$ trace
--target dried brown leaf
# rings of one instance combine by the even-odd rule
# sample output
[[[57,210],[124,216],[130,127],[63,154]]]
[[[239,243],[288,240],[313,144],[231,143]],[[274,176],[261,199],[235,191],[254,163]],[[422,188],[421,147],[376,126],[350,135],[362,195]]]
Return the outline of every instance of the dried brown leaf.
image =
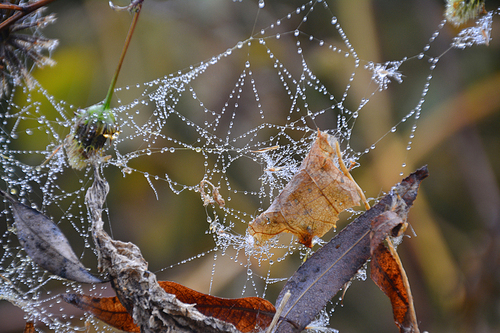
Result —
[[[194,307],[204,315],[216,318],[233,324],[237,329],[243,333],[257,331],[266,327],[271,323],[275,312],[274,306],[266,300],[256,297],[250,297],[234,299],[221,298],[201,293],[188,288],[174,282],[166,281],[158,281],[159,285],[168,293],[176,295],[177,299],[186,304],[194,304]],[[132,318],[128,313],[126,309],[119,301],[117,297],[111,297],[101,298],[75,294],[66,294],[62,296],[65,301],[85,311],[89,312],[97,318],[110,325],[119,329],[130,332],[140,332],[139,326],[135,325]]]
[[[76,294],[64,294],[62,297],[64,301],[92,314],[92,315],[109,325],[127,332],[140,332],[140,328],[134,324],[133,320],[125,308],[120,302],[117,297],[106,297],[102,298]]]
[[[342,159],[336,153],[337,140],[334,136],[318,131],[318,136],[310,151],[303,161],[299,169],[292,179],[275,199],[269,208],[249,224],[248,231],[259,244],[283,232],[291,233],[297,236],[302,244],[312,248],[313,238],[322,236],[336,225],[339,213],[360,203],[357,184],[347,177],[335,164],[335,159]]]
[[[392,304],[394,319],[396,324],[399,328],[401,333],[418,333],[419,331],[412,299],[411,293],[405,272],[397,255],[393,253],[381,242],[373,253],[371,263],[371,278],[377,285],[389,298]]]

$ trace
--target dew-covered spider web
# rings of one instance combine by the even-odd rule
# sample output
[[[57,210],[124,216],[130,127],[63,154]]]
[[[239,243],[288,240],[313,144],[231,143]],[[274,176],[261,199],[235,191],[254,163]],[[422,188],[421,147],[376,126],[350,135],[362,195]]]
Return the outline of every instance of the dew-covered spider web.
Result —
[[[146,195],[161,203],[173,197],[190,198],[191,210],[203,210],[205,218],[178,226],[170,225],[169,230],[192,229],[192,240],[184,239],[197,250],[177,262],[152,263],[150,268],[162,278],[169,279],[169,272],[190,267],[209,293],[220,292],[214,286],[229,276],[233,291],[225,290],[225,297],[256,296],[268,298],[272,287],[280,288],[311,250],[298,243],[292,235],[281,235],[258,247],[246,232],[247,224],[265,210],[293,176],[317,135],[318,129],[336,136],[341,144],[343,162],[354,172],[363,166],[359,159],[371,153],[385,139],[404,129],[408,154],[418,132],[418,120],[425,111],[425,104],[435,70],[450,49],[490,43],[491,24],[499,12],[490,12],[479,18],[477,25],[462,30],[453,40],[443,41],[449,48],[434,50],[433,46],[446,24],[444,18],[417,51],[395,59],[380,61],[365,58],[350,41],[331,1],[296,1],[296,8],[273,6],[264,0],[235,2],[227,0],[225,6],[232,7],[246,6],[252,8],[253,29],[246,33],[246,38],[193,65],[149,82],[133,82],[116,89],[113,110],[120,132],[116,139],[107,144],[100,166],[111,187],[108,201],[113,201],[114,190],[128,192],[133,199],[126,204],[131,205]],[[0,134],[1,187],[21,202],[42,212],[54,220],[72,242],[76,253],[93,274],[98,274],[84,194],[94,179],[91,166],[79,171],[71,168],[63,145],[78,112],[78,108],[52,96],[50,92],[35,81],[33,89],[18,87],[2,102]],[[5,202],[1,213],[0,298],[22,309],[26,320],[58,332],[85,331],[89,324],[99,330],[107,329],[89,316],[67,314],[71,306],[61,304],[57,293],[75,291],[93,295],[110,294],[100,286],[89,288],[51,275],[33,263],[19,244],[9,203]],[[387,128],[377,129],[382,135],[366,144],[356,137],[356,124],[377,111],[371,107],[373,101],[411,80],[420,81],[420,88],[412,97],[415,102]],[[107,211],[108,227],[112,235],[119,238],[122,220],[127,215],[120,215],[119,203],[114,202]],[[171,216],[151,216],[146,212],[138,212],[133,218],[156,219],[158,224],[168,224]],[[341,215],[341,227],[363,210],[359,207]],[[340,72],[327,72],[319,64],[322,60],[344,69]],[[148,183],[149,193],[134,193],[134,182]],[[423,70],[411,77],[405,72],[405,66],[418,64]],[[365,193],[373,204],[382,193]],[[292,262],[292,270],[279,268],[284,262]],[[209,268],[201,274],[193,266],[205,265]],[[408,174],[403,161],[399,162],[401,175]],[[325,313],[322,324],[327,325],[330,313]],[[312,251],[330,238],[324,237]]]

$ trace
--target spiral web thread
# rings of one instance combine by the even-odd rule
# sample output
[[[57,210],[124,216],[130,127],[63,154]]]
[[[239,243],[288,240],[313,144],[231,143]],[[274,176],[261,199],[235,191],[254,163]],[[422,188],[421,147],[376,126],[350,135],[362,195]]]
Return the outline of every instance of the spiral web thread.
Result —
[[[420,53],[384,63],[375,63],[359,57],[333,12],[325,1],[308,1],[225,51],[193,66],[153,81],[115,89],[119,106],[113,110],[121,132],[105,153],[112,156],[102,164],[103,169],[114,168],[120,169],[125,178],[134,173],[142,174],[157,196],[156,187],[167,185],[175,195],[185,191],[200,192],[200,182],[202,189],[200,205],[207,204],[207,242],[213,244],[213,249],[171,266],[176,266],[211,254],[214,258],[214,272],[221,256],[230,255],[234,262],[247,270],[247,279],[240,294],[265,297],[268,285],[287,279],[273,276],[272,267],[298,251],[303,256],[307,251],[293,239],[277,237],[263,247],[255,247],[251,238],[243,232],[249,222],[268,207],[274,198],[293,176],[314,139],[319,128],[337,136],[345,149],[343,153],[344,162],[356,164],[358,158],[374,149],[378,141],[363,151],[355,151],[349,145],[354,124],[374,96],[407,79],[402,68],[406,61],[420,61],[429,65],[419,102],[380,139],[396,131],[399,125],[409,120],[413,121],[407,149],[411,149],[411,145],[426,96],[429,90],[433,72],[443,55],[432,56],[431,46],[446,22],[441,22]],[[77,232],[84,244],[80,258],[94,257],[89,234],[89,222],[84,202],[85,192],[92,180],[91,167],[77,173],[69,167],[64,149],[59,149],[74,121],[75,108],[64,101],[57,100],[36,82],[34,90],[18,88],[2,106],[0,125],[0,147],[3,187],[22,202],[48,215],[66,232]],[[26,319],[41,323],[58,332],[85,330],[85,321],[101,328],[91,317],[75,318],[65,315],[59,299],[49,291],[51,285],[64,285],[67,291],[82,292],[82,286],[50,275],[31,261],[17,241],[12,215],[8,204],[4,204],[0,264],[0,300],[6,300],[24,310]],[[310,66],[313,60],[308,57],[312,48],[321,48],[330,52],[332,61],[340,61],[352,71],[339,92],[334,93],[322,83]],[[142,162],[152,158],[181,162],[186,155],[195,156],[188,161],[197,161],[200,172],[187,183],[179,180],[173,175],[144,169]],[[226,100],[222,107],[205,104],[207,87],[216,90],[216,74],[233,58],[243,59],[232,91],[214,91]],[[481,18],[476,27],[466,29],[451,42],[450,47],[460,48],[489,43],[492,19],[498,12],[491,12]],[[318,39],[308,23],[319,18],[331,20],[328,38]],[[288,102],[277,111],[266,89],[268,80],[273,80],[280,89],[272,93],[286,95]],[[369,93],[359,101],[352,100],[349,93],[353,84],[365,84]],[[237,206],[242,197],[251,197],[259,205],[250,212]],[[356,75],[362,71],[370,71],[371,82],[356,82]],[[294,54],[281,61],[282,47],[293,45]],[[236,172],[257,176],[239,182],[233,181]],[[267,274],[259,275],[252,269],[263,266]],[[215,197],[216,188],[225,202],[224,206]],[[132,101],[121,100],[126,96],[134,96]],[[265,8],[265,2],[258,1],[259,8]],[[325,325],[329,315],[322,314]],[[265,53],[265,63],[258,57]],[[97,286],[93,294],[101,294]]]

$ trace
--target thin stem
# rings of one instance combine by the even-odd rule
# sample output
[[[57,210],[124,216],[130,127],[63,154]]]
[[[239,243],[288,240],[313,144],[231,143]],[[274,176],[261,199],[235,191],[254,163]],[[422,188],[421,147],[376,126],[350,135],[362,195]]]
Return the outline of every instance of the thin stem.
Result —
[[[122,66],[124,58],[131,40],[133,34],[137,23],[142,6],[142,3],[138,3],[134,10],[135,10],[134,17],[128,32],[118,65],[115,72],[114,76],[112,80],[106,97],[103,105],[104,111],[110,108],[111,99],[114,91],[118,76]]]

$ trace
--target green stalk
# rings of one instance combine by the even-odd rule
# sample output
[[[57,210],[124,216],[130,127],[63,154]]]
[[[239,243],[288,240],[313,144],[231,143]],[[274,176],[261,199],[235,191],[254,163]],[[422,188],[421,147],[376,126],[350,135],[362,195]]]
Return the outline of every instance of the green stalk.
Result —
[[[110,108],[111,100],[117,80],[123,61],[129,45],[138,20],[142,5],[140,2],[135,9],[134,17],[128,32],[118,65],[115,72],[114,76],[112,80],[103,105],[103,110],[109,110]]]

